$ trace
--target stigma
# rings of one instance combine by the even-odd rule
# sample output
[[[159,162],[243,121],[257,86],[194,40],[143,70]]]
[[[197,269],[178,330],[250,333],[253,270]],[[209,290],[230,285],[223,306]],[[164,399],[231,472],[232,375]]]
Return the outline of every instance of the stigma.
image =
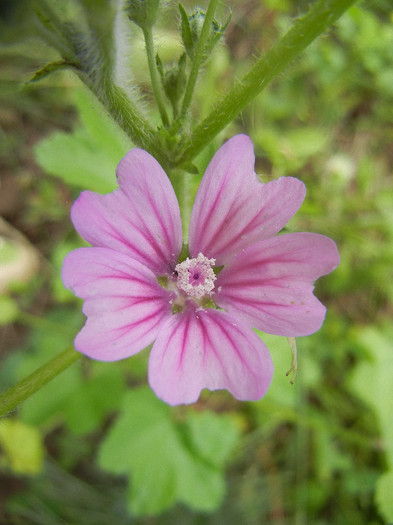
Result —
[[[216,276],[212,268],[215,264],[215,259],[209,259],[200,252],[196,258],[188,258],[175,266],[175,272],[177,275],[177,285],[178,289],[183,291],[187,295],[196,299],[199,299],[205,296],[209,296],[213,293]]]

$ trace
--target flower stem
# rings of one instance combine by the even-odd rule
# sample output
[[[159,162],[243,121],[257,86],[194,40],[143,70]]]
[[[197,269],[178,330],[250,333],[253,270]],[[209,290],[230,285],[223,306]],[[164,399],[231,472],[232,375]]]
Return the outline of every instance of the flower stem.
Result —
[[[180,118],[183,119],[186,115],[191,102],[198,74],[204,55],[205,46],[210,32],[212,22],[218,1],[219,0],[210,0],[198,42],[194,59],[192,65],[185,92],[182,105]]]
[[[43,38],[61,54],[63,61],[62,67],[71,67],[79,78],[93,93],[112,117],[127,134],[136,145],[148,151],[161,163],[164,168],[169,164],[167,153],[160,145],[157,132],[152,127],[140,109],[136,95],[132,97],[116,84],[113,78],[113,57],[105,39],[99,39],[89,24],[89,18],[82,7],[82,17],[65,22],[59,14],[55,5],[50,5],[44,0],[37,0],[43,28]],[[57,70],[51,66],[48,70]]]
[[[153,91],[158,107],[161,117],[161,119],[165,127],[169,127],[169,120],[166,112],[165,105],[162,95],[159,82],[159,78],[155,59],[153,38],[151,29],[143,29],[143,31],[145,42],[149,68]]]
[[[103,83],[104,88],[98,89],[85,78],[82,78],[84,81],[118,124],[128,135],[137,146],[143,148],[156,158],[164,168],[168,165],[167,155],[160,146],[159,142],[157,139],[157,133],[153,131],[149,124],[144,118],[136,109],[135,104],[131,102],[122,89],[114,84],[108,75]]]
[[[276,77],[286,68],[293,59],[297,56],[314,40],[341,16],[356,0],[318,0],[306,14],[295,22],[293,26],[264,56],[259,59],[245,76],[235,84],[231,91],[220,101],[209,115],[197,126],[184,145],[178,161],[178,165],[191,161],[194,157],[198,153],[247,106],[250,101],[254,98]]]
[[[51,380],[67,368],[82,356],[79,352],[75,351],[73,347],[70,347],[49,361],[24,379],[20,381],[15,385],[0,395],[0,417],[5,416],[17,407],[21,403],[27,399]]]
[[[181,216],[183,237],[183,243],[187,244],[188,242],[189,224],[191,215],[192,205],[190,187],[189,189],[191,174],[179,170],[175,170],[169,174],[170,179],[175,191],[179,204]]]

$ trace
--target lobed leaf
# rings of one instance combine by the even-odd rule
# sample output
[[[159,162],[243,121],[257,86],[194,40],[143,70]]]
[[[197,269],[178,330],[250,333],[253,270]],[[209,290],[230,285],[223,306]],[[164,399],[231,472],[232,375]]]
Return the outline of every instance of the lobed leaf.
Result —
[[[76,95],[76,104],[80,117],[81,123],[72,133],[58,132],[46,138],[37,144],[35,148],[36,159],[41,168],[49,174],[60,178],[69,185],[104,193],[112,191],[116,186],[115,172],[117,164],[131,146],[126,141],[119,127],[103,113],[97,102],[84,92],[78,91]]]
[[[124,399],[123,411],[101,446],[99,453],[99,463],[102,468],[112,473],[128,475],[131,479],[129,490],[129,508],[134,515],[156,514],[170,507],[176,502],[182,502],[195,509],[203,511],[214,510],[221,504],[225,491],[223,469],[224,463],[235,446],[238,436],[238,431],[230,416],[221,416],[211,413],[187,413],[185,423],[173,420],[171,408],[156,398],[146,386],[130,392]]]

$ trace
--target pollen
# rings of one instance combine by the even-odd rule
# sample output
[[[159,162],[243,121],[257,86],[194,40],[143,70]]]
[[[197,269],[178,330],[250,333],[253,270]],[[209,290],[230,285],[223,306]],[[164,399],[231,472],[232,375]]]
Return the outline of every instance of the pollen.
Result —
[[[209,259],[200,252],[196,258],[188,258],[176,266],[175,271],[177,274],[177,285],[180,290],[184,291],[187,295],[198,299],[212,294],[216,277],[212,268],[215,264],[215,259]]]

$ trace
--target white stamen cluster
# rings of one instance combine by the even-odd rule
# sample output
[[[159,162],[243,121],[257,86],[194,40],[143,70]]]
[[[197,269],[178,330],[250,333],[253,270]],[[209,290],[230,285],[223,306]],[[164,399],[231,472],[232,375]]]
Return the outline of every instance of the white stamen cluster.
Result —
[[[184,261],[178,264],[175,269],[178,275],[177,278],[177,287],[182,290],[189,296],[199,299],[206,295],[211,295],[216,277],[212,268],[215,264],[215,259],[209,259],[200,252],[197,257],[192,259],[188,258]]]

